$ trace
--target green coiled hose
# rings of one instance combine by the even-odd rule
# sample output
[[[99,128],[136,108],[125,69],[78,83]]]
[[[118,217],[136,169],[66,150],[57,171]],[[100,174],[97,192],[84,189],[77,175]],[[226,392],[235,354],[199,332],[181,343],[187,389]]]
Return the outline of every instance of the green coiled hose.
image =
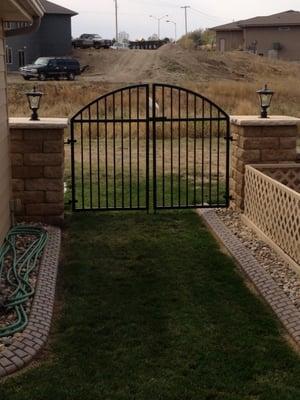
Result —
[[[0,247],[0,283],[4,281],[4,285],[9,287],[10,292],[6,299],[4,299],[1,305],[0,312],[1,314],[1,307],[5,312],[13,309],[16,316],[15,320],[8,325],[0,326],[0,338],[12,335],[23,330],[26,326],[28,322],[28,317],[25,308],[26,302],[34,295],[34,290],[29,281],[31,272],[36,268],[39,258],[43,251],[48,239],[48,235],[47,231],[41,228],[23,225],[18,225],[10,230],[5,239],[3,246]],[[22,254],[18,255],[17,248],[17,238],[28,236],[33,237],[32,241]],[[6,257],[11,257],[11,262],[7,270],[4,269]]]

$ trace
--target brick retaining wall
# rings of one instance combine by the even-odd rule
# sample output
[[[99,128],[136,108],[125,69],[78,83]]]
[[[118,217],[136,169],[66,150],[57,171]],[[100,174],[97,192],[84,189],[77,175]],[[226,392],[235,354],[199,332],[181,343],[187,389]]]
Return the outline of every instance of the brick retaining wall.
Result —
[[[31,221],[40,221],[45,223],[58,225],[62,223],[64,211],[64,130],[68,124],[66,119],[45,119],[35,122],[17,118],[10,120],[10,145],[12,169],[12,185],[15,215],[18,220]]]
[[[240,209],[244,208],[245,165],[249,164],[254,164],[291,162],[295,162],[297,158],[296,149],[299,119],[291,117],[280,117],[273,116],[267,119],[252,116],[231,117],[231,131],[233,139],[232,148],[232,168],[231,193],[234,207]]]

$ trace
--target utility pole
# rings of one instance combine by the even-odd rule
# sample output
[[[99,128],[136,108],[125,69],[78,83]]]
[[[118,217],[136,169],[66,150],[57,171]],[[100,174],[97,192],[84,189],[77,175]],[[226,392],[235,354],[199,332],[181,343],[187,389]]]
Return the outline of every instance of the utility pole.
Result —
[[[158,37],[160,40],[160,23],[162,19],[168,17],[168,15],[164,15],[160,17],[155,17],[157,16],[150,15],[149,17],[157,20],[158,22]]]
[[[185,10],[185,32],[186,36],[188,32],[188,28],[187,24],[188,26],[187,15],[187,9],[192,7],[190,6],[182,6],[181,8]]]
[[[116,31],[116,42],[117,44],[119,40],[118,35],[119,37],[118,28],[118,0],[114,0],[115,4],[115,23],[116,27],[115,25]]]

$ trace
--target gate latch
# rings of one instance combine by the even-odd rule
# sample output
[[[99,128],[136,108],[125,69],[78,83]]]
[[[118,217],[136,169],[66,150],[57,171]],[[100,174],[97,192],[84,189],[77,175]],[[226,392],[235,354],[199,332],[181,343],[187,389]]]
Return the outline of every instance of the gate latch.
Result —
[[[77,143],[77,140],[73,139],[73,140],[69,138],[68,138],[66,142],[63,143],[66,145]]]
[[[236,141],[237,140],[233,138],[233,136],[226,137],[225,135],[224,139],[232,142]]]
[[[159,117],[155,117],[155,121],[160,122],[166,121],[169,119],[167,117],[163,116]]]

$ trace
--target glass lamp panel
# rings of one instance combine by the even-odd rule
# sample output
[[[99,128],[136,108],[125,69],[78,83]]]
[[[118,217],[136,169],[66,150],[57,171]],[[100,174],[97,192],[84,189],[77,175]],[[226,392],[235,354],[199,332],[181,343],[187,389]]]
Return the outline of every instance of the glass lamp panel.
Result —
[[[269,107],[270,105],[271,100],[272,96],[271,94],[262,94],[261,97],[261,103],[263,107]]]
[[[30,101],[32,110],[33,109],[37,109],[39,108],[40,100],[40,96],[31,96]]]

